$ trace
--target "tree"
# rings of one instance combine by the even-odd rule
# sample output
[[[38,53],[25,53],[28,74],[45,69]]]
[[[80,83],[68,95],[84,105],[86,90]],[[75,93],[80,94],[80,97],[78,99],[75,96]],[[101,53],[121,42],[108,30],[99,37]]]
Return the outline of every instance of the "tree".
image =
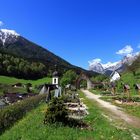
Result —
[[[46,111],[44,122],[45,124],[50,123],[58,123],[60,122],[66,124],[68,121],[68,111],[64,103],[63,99],[59,97],[60,98],[53,98],[48,105],[47,112]]]
[[[14,74],[15,72],[15,67],[11,65],[10,64],[7,68],[7,72],[10,74]]]
[[[92,77],[91,80],[95,82],[102,82],[108,79],[109,78],[105,75],[101,75],[103,74],[96,76],[97,77]]]
[[[77,77],[77,74],[72,70],[68,70],[63,76],[60,82],[60,83],[63,87],[68,84],[74,84],[75,81]]]

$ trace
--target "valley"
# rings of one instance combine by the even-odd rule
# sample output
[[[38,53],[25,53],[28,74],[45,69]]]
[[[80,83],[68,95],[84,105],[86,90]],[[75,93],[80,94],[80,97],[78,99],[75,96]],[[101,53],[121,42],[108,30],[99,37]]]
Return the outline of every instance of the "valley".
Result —
[[[1,132],[0,139],[10,140],[19,139],[29,139],[34,140],[34,136],[37,139],[63,139],[67,136],[68,140],[73,139],[77,140],[84,139],[103,139],[108,138],[108,139],[139,140],[140,136],[139,134],[140,130],[139,128],[140,114],[139,116],[140,96],[139,91],[135,89],[134,85],[140,83],[139,72],[140,74],[140,58],[139,53],[127,56],[119,62],[103,64],[98,61],[91,63],[89,70],[84,70],[84,69],[73,65],[68,62],[45,49],[29,41],[18,34],[14,31],[5,30],[1,30],[0,63],[0,108],[1,112],[0,117],[0,126]],[[43,122],[44,117],[47,117],[47,111],[54,99],[58,102],[57,109],[60,105],[60,118],[66,113],[70,114],[74,118],[82,118],[80,119],[72,120],[68,119],[68,124],[64,121],[65,119],[59,119],[63,122],[56,121],[52,124],[52,119],[57,114],[50,112],[46,120],[47,126]],[[77,114],[80,114],[78,105],[79,104],[81,109],[86,104],[87,112],[83,118]],[[68,103],[70,106],[70,111],[61,109]],[[131,88],[125,93],[124,87],[126,83]],[[65,132],[60,137],[61,130],[65,128]],[[25,131],[28,126],[29,131]],[[120,102],[118,105],[115,101]],[[55,108],[54,104],[51,108]],[[36,132],[36,128],[38,128],[38,132]],[[10,117],[3,117],[7,115]],[[49,118],[51,114],[53,117]],[[58,82],[56,85],[53,83]],[[88,88],[88,90],[84,89]],[[23,113],[19,112],[23,111]]]

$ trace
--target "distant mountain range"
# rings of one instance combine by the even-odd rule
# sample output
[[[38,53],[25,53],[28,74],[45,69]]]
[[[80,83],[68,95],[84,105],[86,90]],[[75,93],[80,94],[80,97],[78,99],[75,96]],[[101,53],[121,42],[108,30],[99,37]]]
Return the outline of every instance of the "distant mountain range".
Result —
[[[94,62],[90,64],[89,69],[90,70],[91,70],[98,73],[109,75],[114,71],[123,72],[126,68],[128,66],[132,65],[133,62],[137,59],[140,54],[139,51],[138,53],[132,54],[130,54],[126,56],[121,60],[113,63],[109,62],[107,64],[103,64],[99,62]]]
[[[73,65],[46,49],[30,41],[23,37],[15,31],[14,30],[0,29],[0,53],[4,53],[12,55],[16,57],[22,58],[31,62],[37,62],[41,63],[46,66],[47,71],[50,72],[54,71],[55,65],[57,65],[57,68],[60,74],[62,74],[67,70],[72,69],[78,73],[83,72],[85,72],[89,74],[94,74],[94,72],[88,71],[81,68]]]

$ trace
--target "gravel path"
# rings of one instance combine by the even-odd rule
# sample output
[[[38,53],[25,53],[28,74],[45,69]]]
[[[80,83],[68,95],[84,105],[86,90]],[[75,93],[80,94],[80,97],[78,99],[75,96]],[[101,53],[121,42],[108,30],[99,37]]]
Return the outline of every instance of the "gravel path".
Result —
[[[140,119],[136,117],[130,115],[126,113],[119,109],[122,109],[116,106],[111,104],[111,103],[104,101],[101,99],[100,98],[101,96],[100,95],[96,95],[92,93],[87,90],[81,90],[87,97],[88,98],[96,101],[103,107],[107,109],[111,112],[117,117],[122,120],[123,120],[134,127],[139,128],[140,128]]]

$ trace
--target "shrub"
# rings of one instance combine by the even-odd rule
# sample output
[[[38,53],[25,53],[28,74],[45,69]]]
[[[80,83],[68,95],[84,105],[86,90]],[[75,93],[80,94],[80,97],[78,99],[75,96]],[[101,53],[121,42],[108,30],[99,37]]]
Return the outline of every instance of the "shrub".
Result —
[[[67,110],[65,105],[62,99],[63,98],[53,98],[48,105],[47,111],[45,117],[44,123],[58,123],[56,122],[66,123],[68,119],[68,110]]]
[[[26,113],[27,112],[36,107],[37,107],[40,102],[44,99],[45,99],[46,96],[44,95],[36,95],[36,96],[25,99],[24,100],[13,104],[8,106],[1,110],[0,115],[0,134],[15,123],[15,122],[23,117]]]
[[[63,98],[53,98],[51,102],[49,103],[46,114],[45,115],[44,124],[60,124],[66,126],[73,127],[84,128],[88,129],[87,128],[90,126],[88,125],[81,120],[70,118],[68,116],[69,112],[64,103]]]

